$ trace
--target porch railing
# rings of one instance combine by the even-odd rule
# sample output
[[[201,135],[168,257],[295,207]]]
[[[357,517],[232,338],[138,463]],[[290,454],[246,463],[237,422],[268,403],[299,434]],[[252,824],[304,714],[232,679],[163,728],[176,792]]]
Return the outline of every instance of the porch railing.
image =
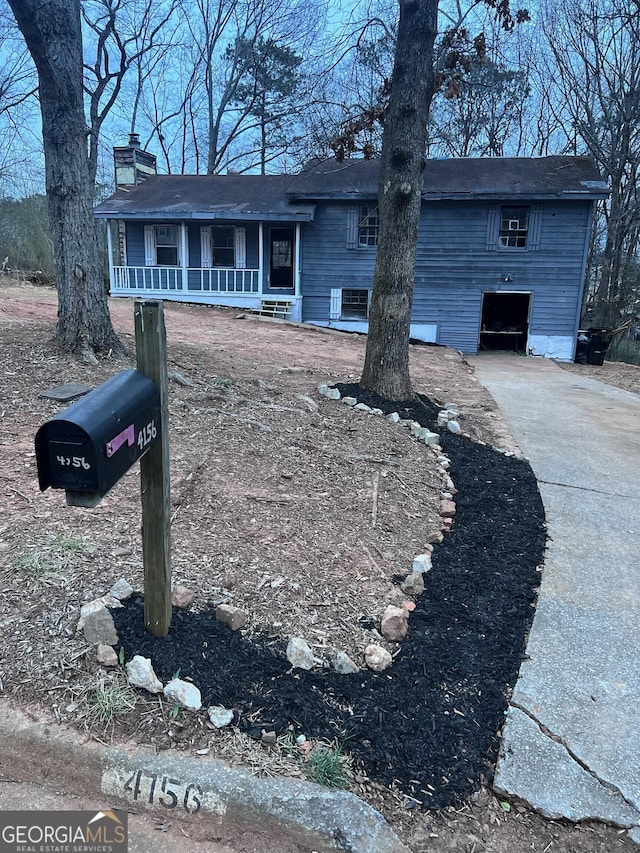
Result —
[[[198,293],[237,293],[256,294],[260,292],[260,271],[256,269],[204,268],[188,268],[185,283],[182,267],[122,266],[113,266],[112,291],[132,290],[145,291],[178,291]]]

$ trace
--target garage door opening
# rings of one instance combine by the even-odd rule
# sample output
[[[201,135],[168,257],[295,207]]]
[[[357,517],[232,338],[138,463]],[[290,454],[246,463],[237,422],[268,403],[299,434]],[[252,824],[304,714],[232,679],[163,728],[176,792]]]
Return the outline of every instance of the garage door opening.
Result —
[[[480,340],[480,349],[485,350],[509,350],[521,352],[526,352],[531,293],[501,293],[489,292],[483,294]]]

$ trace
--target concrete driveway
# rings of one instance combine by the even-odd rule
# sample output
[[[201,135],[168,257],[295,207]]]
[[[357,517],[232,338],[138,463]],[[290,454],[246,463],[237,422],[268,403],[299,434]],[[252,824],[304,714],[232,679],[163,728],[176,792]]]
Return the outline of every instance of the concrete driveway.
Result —
[[[640,680],[640,396],[574,374],[545,359],[489,354],[468,359],[478,379],[493,395],[537,477],[547,516],[549,540],[537,609],[527,647],[527,655],[508,710],[495,783],[497,790],[521,798],[548,817],[565,817],[573,821],[594,818],[630,828],[633,839],[640,841]]]

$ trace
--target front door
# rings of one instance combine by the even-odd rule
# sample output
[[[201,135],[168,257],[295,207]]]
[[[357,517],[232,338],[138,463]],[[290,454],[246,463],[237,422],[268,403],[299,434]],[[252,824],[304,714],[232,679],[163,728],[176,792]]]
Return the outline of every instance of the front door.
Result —
[[[294,250],[294,228],[270,228],[270,272],[269,285],[271,289],[294,290],[293,266]]]

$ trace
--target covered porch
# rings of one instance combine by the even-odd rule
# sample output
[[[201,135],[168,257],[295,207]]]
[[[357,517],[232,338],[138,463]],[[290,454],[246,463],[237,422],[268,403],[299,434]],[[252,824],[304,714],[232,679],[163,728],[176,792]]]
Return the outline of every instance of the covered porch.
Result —
[[[301,322],[302,308],[300,273],[301,222],[250,220],[146,221],[106,218],[107,230],[110,294],[115,297],[144,297],[232,307]]]

